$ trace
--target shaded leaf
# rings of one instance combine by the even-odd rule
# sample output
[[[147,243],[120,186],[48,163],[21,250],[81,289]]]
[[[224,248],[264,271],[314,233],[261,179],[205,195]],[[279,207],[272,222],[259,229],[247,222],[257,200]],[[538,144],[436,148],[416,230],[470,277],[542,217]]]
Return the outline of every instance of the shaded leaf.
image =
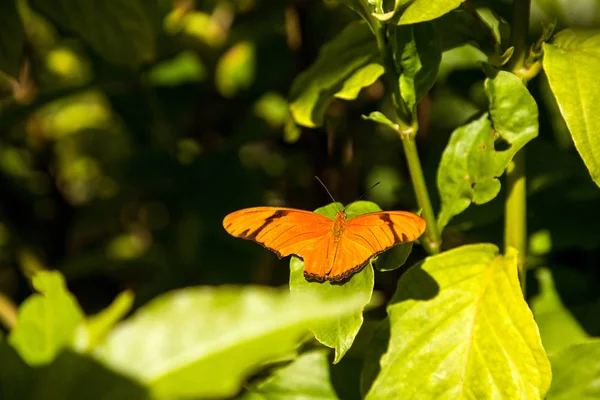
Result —
[[[378,256],[377,262],[372,263],[376,269],[383,272],[395,270],[403,266],[406,262],[412,251],[414,241],[401,244]]]
[[[62,399],[67,400],[94,399],[103,400],[107,399],[116,400],[150,400],[150,394],[142,385],[107,368],[88,356],[69,351],[65,351],[59,355],[53,363],[35,371],[35,383],[32,393],[31,399],[40,400]]]
[[[460,247],[432,257],[413,267],[400,279],[396,293],[387,308],[390,322],[390,341],[388,350],[381,360],[381,369],[366,399],[401,398],[543,398],[550,384],[551,376],[550,365],[545,353],[531,312],[522,296],[517,274],[516,251],[506,256],[499,255],[496,245],[478,244]]]
[[[486,79],[485,90],[490,102],[489,106],[491,122],[485,114],[478,119],[455,130],[443,154],[438,168],[437,183],[442,205],[438,219],[438,224],[441,230],[446,226],[452,217],[464,211],[472,203],[483,204],[494,199],[500,190],[500,182],[498,178],[502,175],[515,154],[528,142],[538,135],[538,111],[535,101],[519,78],[512,74],[504,71],[499,71],[495,77]],[[504,143],[506,148],[494,149],[499,143]]]
[[[136,312],[133,317],[120,324],[107,338],[106,342],[97,348],[95,355],[108,366],[129,376],[151,389],[155,397],[193,397],[209,398],[233,396],[240,388],[245,378],[266,363],[293,351],[307,331],[307,327],[320,323],[326,323],[353,312],[363,305],[361,295],[327,299],[306,293],[290,296],[287,291],[258,287],[225,287],[204,287],[183,289],[160,296]]]
[[[53,360],[60,351],[71,343],[75,331],[79,323],[83,321],[84,316],[74,296],[67,290],[64,279],[58,271],[40,271],[35,274],[32,282],[34,287],[39,293],[32,295],[24,301],[19,310],[17,325],[10,334],[9,341],[28,364],[33,365],[47,364]]]
[[[598,106],[600,102],[600,84],[597,77],[600,72],[600,33],[596,31],[578,31],[567,29],[556,35],[552,44],[545,43],[543,47],[544,51],[543,66],[547,76],[550,87],[557,101],[561,113],[569,129],[576,147],[588,169],[593,180],[600,186],[600,130],[600,123],[596,117]]]
[[[16,0],[0,1],[0,71],[5,73],[13,78],[17,77],[21,61],[22,50],[25,43],[25,34],[23,24],[16,8]]]
[[[580,343],[588,337],[586,333],[566,307],[563,304],[555,287],[551,271],[546,268],[540,268],[535,272],[540,286],[540,293],[531,302],[531,307],[535,317],[545,349],[550,354],[576,343]]]
[[[81,0],[62,0],[51,2],[40,0],[32,0],[31,3],[33,7],[48,16],[62,27],[86,41],[91,48],[111,63],[137,69],[143,64],[150,62],[155,58],[155,33],[146,10],[146,5],[140,0],[116,0],[109,2]]]
[[[428,92],[435,83],[441,60],[441,49],[439,41],[431,23],[422,23],[413,26],[399,27],[396,31],[396,41],[392,43],[396,67],[399,73],[399,81],[401,96],[411,111],[423,96]]]
[[[274,400],[303,399],[336,400],[338,397],[330,381],[329,361],[327,355],[329,351],[321,350],[314,350],[303,354],[287,366],[275,370],[271,376],[253,387],[240,398],[244,400],[272,399]]]
[[[550,356],[550,360],[552,364],[553,376],[552,384],[547,396],[547,400],[568,400],[573,399],[590,400],[600,398],[600,339],[596,338],[587,342],[573,345],[561,351]]]
[[[337,93],[341,92],[341,96],[346,99],[354,98],[358,93],[357,88],[370,85],[383,72],[383,68],[377,68],[372,65],[378,63],[379,55],[374,35],[366,23],[358,22],[352,22],[331,41],[323,45],[315,62],[308,69],[297,76],[292,85],[290,92],[290,111],[294,119],[298,124],[309,127],[314,127],[322,125],[326,109]],[[347,80],[351,80],[351,84],[345,87]]]
[[[366,396],[375,380],[379,374],[381,366],[380,365],[380,359],[387,351],[390,338],[390,322],[388,317],[381,321],[373,333],[370,343],[370,349],[365,358],[360,378],[360,390],[362,398]]]
[[[335,349],[335,356],[334,363],[339,362],[351,346],[363,323],[363,309],[371,300],[374,284],[374,274],[371,260],[362,270],[352,276],[348,281],[341,284],[337,283],[333,284],[328,281],[321,283],[307,281],[304,276],[304,263],[299,257],[292,257],[290,264],[290,290],[293,294],[298,293],[308,293],[326,298],[334,298],[357,297],[361,299],[360,306],[353,313],[341,316],[327,324],[322,324],[311,328],[317,340],[327,346]],[[358,201],[350,205],[346,210],[347,217],[349,218],[369,212],[382,211],[376,204],[365,201]],[[338,211],[344,208],[341,203],[332,203],[314,211],[333,219]]]

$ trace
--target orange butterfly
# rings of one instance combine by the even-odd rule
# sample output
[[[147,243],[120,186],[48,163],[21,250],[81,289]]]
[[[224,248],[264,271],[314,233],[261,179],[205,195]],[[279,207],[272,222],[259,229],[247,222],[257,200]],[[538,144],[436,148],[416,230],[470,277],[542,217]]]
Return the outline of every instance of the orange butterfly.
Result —
[[[348,219],[344,211],[338,211],[334,220],[316,213],[297,209],[274,207],[258,207],[239,210],[226,216],[223,221],[224,228],[231,235],[256,242],[277,254],[280,258],[293,254],[304,259],[305,279],[322,282],[326,280],[335,282],[344,280],[363,268],[371,258],[396,245],[415,240],[425,231],[426,221],[414,213],[401,211],[379,212],[368,213]]]

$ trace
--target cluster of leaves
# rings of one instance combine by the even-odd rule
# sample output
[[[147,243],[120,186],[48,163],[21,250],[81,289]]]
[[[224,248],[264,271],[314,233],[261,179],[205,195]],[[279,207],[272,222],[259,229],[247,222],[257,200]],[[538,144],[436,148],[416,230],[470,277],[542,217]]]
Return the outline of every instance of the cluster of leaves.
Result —
[[[240,398],[244,399],[299,398],[599,398],[600,355],[597,286],[574,256],[562,262],[565,249],[594,260],[600,240],[597,228],[600,175],[600,142],[594,117],[600,88],[595,77],[600,71],[600,32],[576,29],[565,12],[553,14],[551,1],[534,5],[559,23],[557,33],[539,32],[520,69],[508,68],[516,50],[508,44],[509,3],[451,0],[337,0],[311,7],[316,19],[306,27],[306,5],[246,0],[168,1],[115,0],[109,5],[82,0],[0,0],[0,131],[0,278],[0,317],[6,329],[0,340],[0,393],[2,398]],[[358,182],[386,181],[370,197],[383,206],[423,208],[429,231],[420,241],[431,254],[419,260],[420,245],[403,244],[380,256],[343,284],[306,282],[301,259],[290,260],[289,290],[256,285],[208,286],[212,283],[281,283],[272,262],[259,258],[262,250],[226,238],[220,223],[225,212],[264,201],[277,205],[305,191],[312,174],[330,174],[333,164],[318,164],[325,153],[335,160],[334,147],[346,148],[340,166]],[[519,278],[519,254],[511,246],[500,252],[498,235],[507,196],[503,174],[527,148],[529,269],[538,292],[526,299]],[[314,60],[299,60],[302,72],[295,77],[288,49],[307,45],[303,29],[315,29],[318,54]],[[348,218],[381,209],[375,202],[357,201],[347,207]],[[391,276],[400,277],[389,298],[373,289]],[[343,205],[335,202],[315,211],[332,218]],[[429,191],[440,211],[432,215],[422,190]],[[427,157],[421,171],[415,136]],[[566,298],[561,298],[561,286],[571,285]],[[385,301],[387,317],[375,309]],[[295,205],[309,207],[314,202],[298,200]],[[109,288],[96,289],[108,276]],[[17,311],[9,297],[22,301]],[[403,143],[408,170],[398,143]]]

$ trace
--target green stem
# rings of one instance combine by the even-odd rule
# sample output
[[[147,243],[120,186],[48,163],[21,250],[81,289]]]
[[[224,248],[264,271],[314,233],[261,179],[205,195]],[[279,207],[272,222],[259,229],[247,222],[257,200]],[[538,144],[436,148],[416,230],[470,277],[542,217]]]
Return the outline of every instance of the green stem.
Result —
[[[385,69],[384,80],[392,95],[398,128],[398,133],[402,141],[413,186],[419,206],[422,210],[427,226],[424,237],[421,242],[428,254],[436,254],[440,252],[441,237],[434,214],[417,149],[415,139],[418,129],[416,113],[411,112],[401,96],[399,84],[399,79],[391,48],[388,44],[386,35],[389,25],[381,24],[376,33],[378,48],[382,56]],[[394,40],[395,27],[392,27],[390,32],[392,36],[390,40]]]
[[[440,252],[441,239],[432,205],[429,196],[416,146],[415,137],[412,135],[401,135],[413,186],[417,199],[419,205],[422,209],[422,214],[427,223],[427,227],[425,233],[425,240],[421,241],[428,254],[436,254]]]
[[[521,287],[525,296],[526,274],[527,227],[526,222],[526,186],[525,163],[525,156],[524,149],[521,149],[514,157],[506,171],[508,192],[505,204],[505,230],[504,234],[505,252],[511,247],[515,248],[518,251],[517,262]]]
[[[526,190],[525,159],[524,149],[521,149],[514,157],[506,172],[508,194],[505,205],[505,229],[504,233],[505,251],[511,246],[518,251],[518,268],[520,281],[523,294],[525,297],[526,291],[527,228],[526,221],[527,213]],[[529,29],[529,20],[531,4],[531,0],[513,0],[512,7],[511,33],[510,42],[514,49],[513,55],[507,66],[508,70],[520,76],[527,72],[526,62],[529,52],[529,47],[527,41]]]

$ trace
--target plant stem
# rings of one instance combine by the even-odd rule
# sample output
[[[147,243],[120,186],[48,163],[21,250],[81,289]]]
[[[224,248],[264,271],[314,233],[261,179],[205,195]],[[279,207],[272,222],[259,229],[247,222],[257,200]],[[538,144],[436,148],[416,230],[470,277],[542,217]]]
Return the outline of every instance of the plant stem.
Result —
[[[521,149],[514,157],[507,169],[506,173],[507,179],[508,193],[505,205],[505,230],[504,234],[505,252],[507,252],[509,247],[513,247],[518,251],[517,262],[521,287],[525,296],[526,276],[526,252],[527,248],[526,193],[525,156],[524,149]]]
[[[526,293],[527,225],[526,177],[525,172],[525,149],[521,149],[514,157],[506,171],[508,194],[505,205],[505,229],[504,233],[505,253],[511,246],[518,251],[517,263],[521,287],[524,297]],[[531,0],[513,0],[512,6],[511,31],[510,42],[514,49],[513,55],[507,66],[508,70],[519,76],[527,69],[526,62],[529,51],[529,47],[527,42],[529,27],[529,21],[531,4]]]
[[[427,223],[424,240],[421,242],[428,254],[436,254],[440,252],[441,239],[437,224],[429,196],[416,146],[415,137],[412,135],[401,135],[403,146],[407,160],[413,186],[417,199],[418,204],[422,209],[423,216]]]
[[[415,138],[418,131],[418,124],[415,112],[410,110],[401,97],[398,75],[391,48],[388,44],[386,35],[387,29],[391,29],[391,40],[395,40],[395,26],[381,24],[376,33],[378,48],[382,56],[384,65],[386,71],[384,75],[385,83],[392,96],[398,127],[397,131],[402,141],[413,186],[419,206],[423,212],[423,217],[427,224],[425,234],[421,242],[428,254],[436,254],[440,252],[441,238],[426,185],[416,145]]]

